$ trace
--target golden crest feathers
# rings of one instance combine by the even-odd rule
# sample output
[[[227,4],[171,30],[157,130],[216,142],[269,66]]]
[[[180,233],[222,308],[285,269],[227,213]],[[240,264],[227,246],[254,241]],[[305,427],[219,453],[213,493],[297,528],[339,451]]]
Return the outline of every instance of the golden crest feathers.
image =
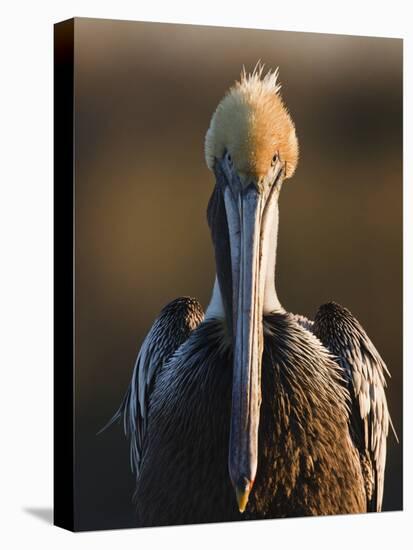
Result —
[[[293,176],[298,160],[298,144],[294,125],[280,95],[281,86],[278,81],[278,68],[273,71],[268,71],[264,76],[264,65],[259,62],[251,73],[247,73],[244,66],[239,81],[235,82],[221,101],[212,117],[205,141],[205,154],[208,167],[212,170],[216,158],[221,158],[226,150],[230,153],[238,173],[257,175],[265,175],[271,165],[271,160],[276,153],[286,165],[286,177]]]

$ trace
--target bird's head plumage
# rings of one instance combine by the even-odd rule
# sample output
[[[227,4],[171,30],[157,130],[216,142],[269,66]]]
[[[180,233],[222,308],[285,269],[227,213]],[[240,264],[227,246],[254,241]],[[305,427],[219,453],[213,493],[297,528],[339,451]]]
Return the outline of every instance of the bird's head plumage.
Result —
[[[205,154],[208,167],[212,170],[216,159],[220,159],[226,152],[229,156],[240,178],[252,176],[255,178],[264,177],[277,157],[285,166],[285,177],[291,177],[296,169],[298,158],[298,144],[294,124],[281,98],[278,80],[278,69],[264,73],[264,65],[258,64],[252,73],[247,74],[244,67],[240,80],[233,85],[221,101],[212,117],[205,141]]]

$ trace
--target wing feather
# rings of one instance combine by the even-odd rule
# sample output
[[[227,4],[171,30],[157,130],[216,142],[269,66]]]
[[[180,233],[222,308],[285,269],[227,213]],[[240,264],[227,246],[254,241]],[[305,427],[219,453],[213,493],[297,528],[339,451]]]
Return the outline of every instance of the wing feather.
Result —
[[[140,349],[135,363],[131,381],[120,407],[102,431],[117,421],[122,421],[124,432],[130,443],[130,462],[132,471],[138,477],[145,439],[149,411],[150,395],[157,374],[175,352],[187,339],[189,335],[205,317],[201,306],[194,298],[184,297],[172,301],[164,307],[145,338]]]
[[[385,393],[386,383],[385,375],[391,376],[384,362],[361,325],[349,310],[338,304],[331,302],[320,307],[315,318],[312,329],[315,334],[337,359],[338,363],[342,366],[350,386],[353,403],[351,418],[351,426],[354,438],[360,453],[362,466],[366,484],[366,491],[370,509],[380,511],[382,506],[386,455],[386,448],[389,425],[392,426]]]

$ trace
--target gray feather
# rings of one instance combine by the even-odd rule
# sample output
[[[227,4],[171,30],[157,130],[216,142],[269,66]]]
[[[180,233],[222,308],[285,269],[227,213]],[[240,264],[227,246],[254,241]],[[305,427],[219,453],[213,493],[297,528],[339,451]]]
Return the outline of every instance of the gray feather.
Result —
[[[333,354],[339,358],[339,362],[349,375],[354,400],[351,421],[361,459],[363,472],[365,477],[366,489],[371,505],[376,511],[380,511],[382,506],[386,457],[386,442],[389,424],[392,426],[386,398],[385,389],[386,385],[385,374],[390,375],[384,362],[361,325],[348,309],[333,302],[321,306],[317,313],[312,329],[314,333]],[[367,466],[370,460],[372,464],[373,476],[373,489],[369,490],[371,483],[371,469]]]
[[[165,306],[149,331],[142,344],[135,363],[130,385],[118,410],[109,422],[101,431],[107,428],[116,421],[122,420],[125,434],[130,441],[130,462],[132,471],[138,478],[144,447],[151,393],[155,378],[171,357],[187,339],[189,335],[203,320],[204,314],[201,306],[194,298],[182,297],[175,300]]]

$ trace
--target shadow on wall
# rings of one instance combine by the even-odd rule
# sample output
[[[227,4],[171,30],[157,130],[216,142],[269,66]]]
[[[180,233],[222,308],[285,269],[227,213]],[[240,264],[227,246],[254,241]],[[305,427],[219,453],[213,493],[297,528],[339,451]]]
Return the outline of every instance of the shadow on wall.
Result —
[[[29,508],[25,508],[23,509],[26,513],[43,521],[49,524],[53,524],[53,509],[51,508],[31,507]]]

